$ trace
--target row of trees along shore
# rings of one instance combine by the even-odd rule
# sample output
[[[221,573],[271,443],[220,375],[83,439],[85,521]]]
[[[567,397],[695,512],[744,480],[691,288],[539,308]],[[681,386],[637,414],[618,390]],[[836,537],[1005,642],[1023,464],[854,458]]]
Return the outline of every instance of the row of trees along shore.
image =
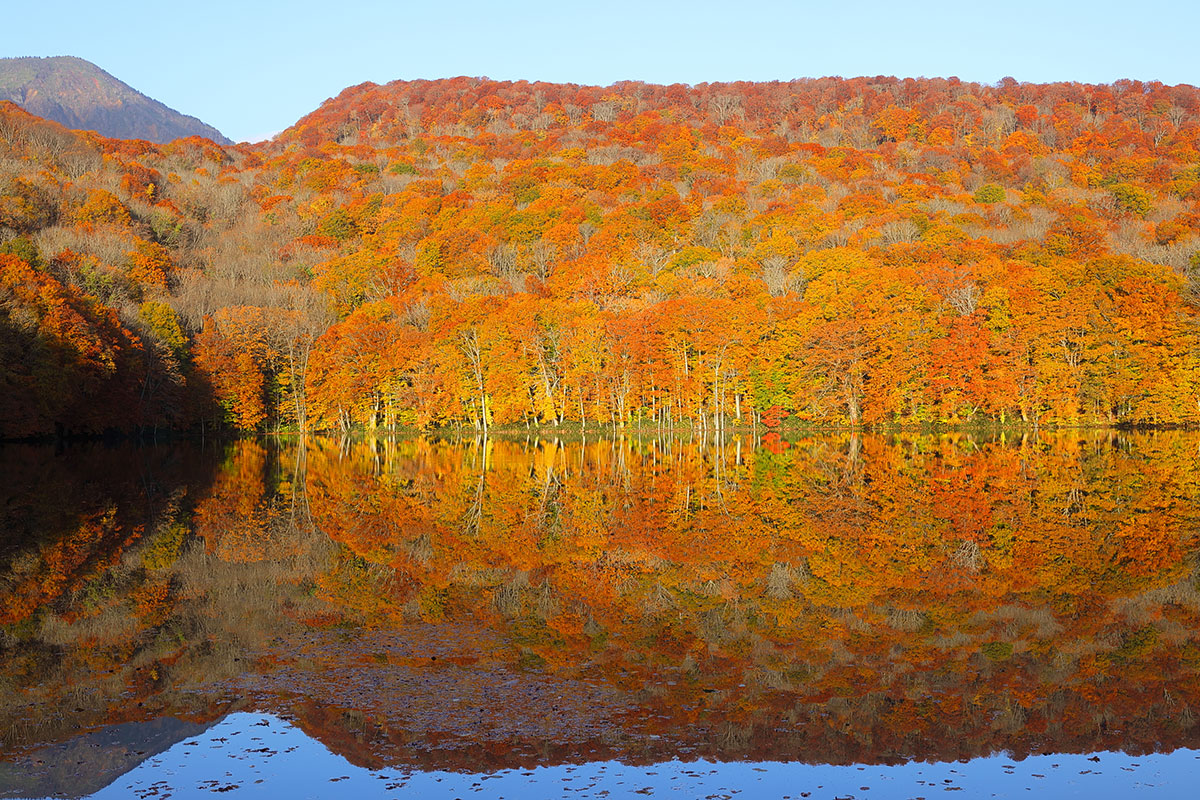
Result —
[[[591,426],[719,429],[781,419],[817,425],[1189,425],[1200,419],[1200,89],[1125,80],[1107,86],[880,78],[678,86],[626,83],[597,87],[460,78],[351,87],[269,142],[222,147],[198,138],[157,145],[65,130],[8,104],[0,106],[0,438],[173,428],[253,431],[456,426]]]

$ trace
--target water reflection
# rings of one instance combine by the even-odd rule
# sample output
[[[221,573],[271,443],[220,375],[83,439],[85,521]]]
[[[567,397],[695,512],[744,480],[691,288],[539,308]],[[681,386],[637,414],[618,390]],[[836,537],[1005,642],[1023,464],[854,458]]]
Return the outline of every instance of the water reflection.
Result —
[[[1188,780],[1200,759],[1200,751],[1178,751],[1172,756],[1133,756],[1117,753],[1035,756],[1018,762],[999,756],[963,763],[911,763],[893,767],[836,766],[795,762],[756,762],[670,761],[642,766],[605,761],[502,770],[486,774],[400,768],[362,769],[335,754],[285,720],[267,714],[232,714],[201,735],[196,735],[155,757],[94,796],[94,800],[201,796],[238,790],[237,797],[322,797],[451,799],[482,795],[490,797],[639,798],[647,797],[724,798],[742,794],[757,798],[908,798],[962,791],[966,797],[1010,797],[1027,794],[1060,798],[1192,797]]]
[[[696,759],[848,765],[1120,750],[1143,755],[1200,745],[1200,595],[1196,558],[1200,511],[1200,435],[1077,432],[1017,438],[847,436],[765,444],[644,440],[558,441],[244,441],[222,448],[50,453],[34,448],[0,450],[6,497],[0,499],[4,695],[0,723],[5,760],[14,763],[90,730],[169,717],[200,725],[249,708],[278,713],[355,766],[484,771],[615,760],[637,765]],[[0,777],[8,797],[25,791]]]

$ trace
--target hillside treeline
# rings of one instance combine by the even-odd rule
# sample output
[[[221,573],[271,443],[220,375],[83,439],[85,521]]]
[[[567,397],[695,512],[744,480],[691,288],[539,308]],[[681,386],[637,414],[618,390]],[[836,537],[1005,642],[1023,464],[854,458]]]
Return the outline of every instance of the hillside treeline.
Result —
[[[584,424],[717,428],[793,419],[829,425],[1020,424],[1190,424],[1200,417],[1200,89],[1125,81],[1105,86],[871,79],[665,86],[630,83],[593,87],[458,78],[350,87],[269,143],[223,147],[197,138],[156,145],[64,130],[7,105],[0,109],[0,436],[210,426],[246,430]]]

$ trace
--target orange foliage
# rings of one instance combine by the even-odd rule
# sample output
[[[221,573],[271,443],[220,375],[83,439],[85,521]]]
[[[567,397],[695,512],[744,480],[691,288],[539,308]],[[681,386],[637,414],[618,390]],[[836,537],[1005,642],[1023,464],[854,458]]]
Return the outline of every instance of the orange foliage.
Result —
[[[178,364],[150,366],[155,380],[200,368],[178,415],[194,422],[210,383],[233,428],[554,425],[755,430],[763,412],[776,405],[804,424],[863,426],[956,425],[1191,425],[1199,422],[1200,136],[1195,88],[1126,81],[1107,86],[871,78],[674,86],[629,83],[595,87],[458,78],[351,87],[269,143],[223,148],[196,139],[159,146],[70,133],[7,106],[1,110],[13,159],[29,168],[0,188],[0,238],[35,235],[80,255],[54,276],[112,309],[134,309],[148,293],[174,307],[187,330]],[[260,309],[259,344],[227,327],[248,308]]]

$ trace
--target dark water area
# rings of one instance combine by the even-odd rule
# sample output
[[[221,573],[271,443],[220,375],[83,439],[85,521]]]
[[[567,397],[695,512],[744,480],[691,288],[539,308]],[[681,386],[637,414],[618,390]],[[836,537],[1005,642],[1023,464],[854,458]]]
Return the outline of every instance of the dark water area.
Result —
[[[1077,431],[1016,437],[840,435],[781,442],[656,440],[271,440],[147,447],[0,447],[0,797],[468,797],[930,797],[952,791],[967,796],[1191,797],[1200,767],[1200,434]]]

